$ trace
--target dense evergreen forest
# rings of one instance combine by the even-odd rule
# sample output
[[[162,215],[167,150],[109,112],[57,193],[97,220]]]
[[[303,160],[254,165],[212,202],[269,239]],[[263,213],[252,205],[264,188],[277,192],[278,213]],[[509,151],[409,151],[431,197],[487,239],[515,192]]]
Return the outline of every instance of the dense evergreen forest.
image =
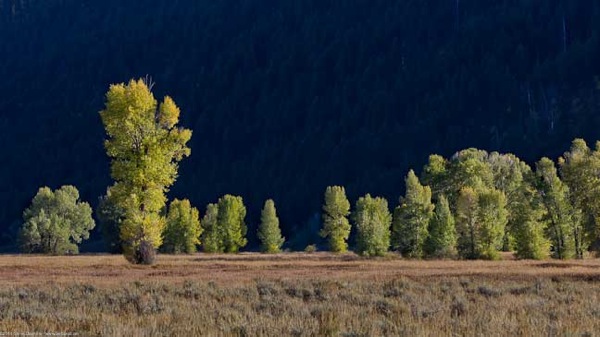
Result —
[[[15,236],[22,222],[21,215],[39,186],[76,185],[93,207],[111,183],[108,161],[103,146],[104,132],[99,114],[108,84],[151,75],[158,95],[170,94],[182,109],[181,124],[195,131],[189,145],[193,154],[181,163],[178,182],[171,188],[170,198],[188,198],[200,208],[227,193],[243,195],[248,207],[248,225],[255,230],[265,198],[275,199],[284,236],[295,239],[289,245],[302,247],[317,240],[323,191],[327,185],[344,185],[352,201],[367,192],[386,197],[394,206],[403,189],[407,170],[424,166],[431,152],[450,158],[457,150],[470,147],[513,153],[531,164],[542,156],[557,157],[569,148],[572,138],[600,139],[600,2],[589,0],[443,0],[315,0],[293,1],[261,0],[150,0],[137,2],[74,0],[0,0],[0,142],[3,146],[0,173],[0,225],[3,229],[0,245],[16,250]],[[249,237],[252,246],[257,246],[256,237]]]

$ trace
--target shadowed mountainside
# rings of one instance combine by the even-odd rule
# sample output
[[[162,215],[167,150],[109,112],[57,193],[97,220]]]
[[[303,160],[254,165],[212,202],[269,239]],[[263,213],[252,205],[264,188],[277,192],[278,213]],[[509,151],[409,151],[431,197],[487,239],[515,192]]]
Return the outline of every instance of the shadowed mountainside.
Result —
[[[0,0],[0,139],[3,163],[0,167],[0,224],[3,228],[2,244],[12,246],[22,211],[39,186],[73,184],[80,188],[83,198],[94,203],[110,183],[108,161],[101,146],[104,135],[98,112],[103,106],[103,96],[110,84],[149,74],[154,79],[156,95],[171,94],[182,109],[182,124],[193,129],[192,156],[184,161],[171,197],[187,197],[201,209],[224,193],[242,194],[249,207],[249,223],[252,233],[264,198],[275,198],[285,236],[296,240],[292,244],[299,248],[315,240],[313,215],[319,212],[324,188],[330,184],[346,185],[351,199],[366,192],[386,196],[393,206],[403,189],[403,177],[410,167],[419,168],[431,152],[448,156],[459,149],[471,146],[514,153],[530,161],[544,155],[557,157],[575,136],[598,140],[600,96],[596,76],[600,74],[600,4],[590,0],[424,1],[352,0],[284,2],[273,0],[170,1],[152,0],[141,2],[67,0],[44,2],[37,0]]]

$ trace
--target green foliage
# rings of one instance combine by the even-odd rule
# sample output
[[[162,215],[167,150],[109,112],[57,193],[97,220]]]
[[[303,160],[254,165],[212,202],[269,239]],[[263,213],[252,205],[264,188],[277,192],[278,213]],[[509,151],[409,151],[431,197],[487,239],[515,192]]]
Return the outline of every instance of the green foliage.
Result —
[[[347,240],[350,234],[351,226],[347,217],[350,213],[350,204],[346,196],[344,187],[336,186],[328,186],[324,195],[325,203],[323,206],[323,227],[320,232],[321,237],[327,237],[329,242],[329,249],[333,252],[345,252],[347,249]]]
[[[507,222],[506,198],[503,192],[495,189],[486,189],[479,192],[478,217],[480,223],[478,237],[478,256],[485,259],[499,259],[498,250],[501,248]]]
[[[126,212],[116,204],[115,200],[111,196],[110,190],[107,190],[107,194],[99,198],[98,205],[95,212],[97,220],[99,226],[108,252],[118,254],[122,253],[122,243],[120,239],[120,235],[119,230],[121,222]]]
[[[217,224],[218,232],[221,236],[219,240],[221,245],[218,249],[219,252],[235,253],[247,244],[246,233],[247,235],[247,228],[244,221],[246,214],[246,209],[243,203],[243,199],[239,196],[226,195],[219,199],[218,203]]]
[[[459,252],[463,257],[473,259],[479,258],[488,259],[495,259],[499,258],[498,249],[501,248],[504,231],[507,222],[506,199],[503,193],[493,188],[485,188],[477,190],[471,187],[464,187],[459,194],[457,202],[457,232],[459,236],[458,243]]]
[[[162,243],[161,235],[165,226],[165,219],[160,213],[166,202],[166,193],[177,177],[178,162],[190,154],[190,150],[186,145],[192,134],[190,130],[177,127],[180,111],[172,99],[167,96],[159,105],[146,83],[141,80],[132,80],[127,84],[111,85],[106,97],[105,109],[100,113],[108,138],[104,143],[108,156],[112,159],[111,174],[115,182],[110,191],[118,207],[122,208],[125,212],[120,228],[120,237],[124,244],[124,253],[130,262],[141,263],[134,258],[141,255],[136,253],[142,242],[146,242],[145,249],[149,247],[158,248]]]
[[[448,167],[449,163],[446,159],[439,155],[433,155],[429,156],[428,164],[424,166],[421,179],[423,183],[428,186],[432,189],[433,196],[437,197],[442,194],[448,193],[450,188],[449,184],[448,173]]]
[[[384,256],[389,249],[391,232],[390,227],[392,220],[392,216],[389,211],[387,200],[380,197],[373,198],[369,194],[358,199],[355,212],[353,216],[357,232],[356,239],[356,249],[358,254],[366,256]]]
[[[182,200],[175,199],[170,203],[166,222],[166,226],[163,235],[163,245],[161,248],[164,252],[171,253],[184,253],[191,254],[197,252],[197,247],[200,243],[200,236],[203,231],[199,219],[199,213],[197,209],[191,206],[190,201],[186,199]]]
[[[457,252],[456,248],[457,244],[457,237],[455,223],[455,219],[450,209],[448,199],[442,194],[435,206],[435,212],[429,224],[429,235],[425,243],[425,252],[427,256],[451,258],[456,256]]]
[[[458,197],[456,207],[456,226],[458,237],[458,249],[461,256],[468,258],[477,258],[477,233],[479,229],[478,209],[479,195],[472,187],[465,187],[461,189]]]
[[[569,197],[570,192],[568,187],[558,177],[556,168],[553,161],[547,158],[542,158],[536,165],[536,174],[538,181],[538,189],[542,196],[542,200],[547,210],[546,222],[548,220],[548,235],[552,243],[552,249],[553,257],[560,259],[567,259],[575,257],[581,257],[576,250],[576,234],[581,231],[581,212],[575,208],[570,202]]]
[[[515,254],[518,258],[525,259],[546,259],[550,254],[551,243],[546,234],[546,229],[548,224],[545,218],[547,214],[547,210],[544,206],[541,195],[535,188],[533,183],[535,179],[533,172],[529,169],[523,176],[523,181],[520,186],[512,195],[507,206],[509,213],[509,223],[511,236],[514,238],[514,244]]]
[[[469,148],[458,152],[451,159],[449,167],[449,182],[452,187],[450,192],[458,192],[464,187],[471,187],[475,189],[490,188],[494,186],[494,175],[491,167],[488,161],[488,155],[486,151],[473,148]]]
[[[21,247],[24,252],[62,255],[67,253],[74,254],[78,253],[78,244],[89,237],[89,232],[94,228],[95,224],[92,218],[92,210],[88,203],[79,201],[79,192],[74,186],[63,186],[55,191],[47,187],[40,188],[29,206],[23,213],[24,222],[20,234]]]
[[[4,51],[0,69],[4,84],[0,138],[5,146],[0,184],[0,224],[7,225],[20,217],[22,206],[41,181],[54,186],[66,178],[89,191],[103,191],[105,160],[97,151],[97,115],[85,112],[97,110],[103,91],[89,91],[109,79],[149,69],[186,107],[188,125],[207,126],[191,145],[199,155],[187,162],[191,174],[179,177],[178,192],[193,200],[204,200],[226,186],[244,186],[252,204],[258,204],[267,193],[278,193],[278,202],[285,206],[290,229],[316,211],[322,182],[336,177],[348,181],[347,190],[372,188],[392,196],[398,193],[392,186],[401,186],[404,171],[427,156],[426,149],[435,148],[445,155],[467,142],[512,150],[526,158],[537,158],[543,151],[563,149],[571,134],[597,135],[599,90],[594,76],[598,76],[599,2],[590,0],[554,1],[307,1],[189,1],[184,2],[144,1],[111,2],[91,9],[80,1],[2,0],[5,23],[0,30]],[[34,121],[40,125],[36,137],[22,137]],[[567,49],[560,45],[563,18],[566,23]],[[16,20],[9,17],[13,4],[21,14]],[[460,2],[457,19],[450,7]],[[291,207],[312,201],[311,207]],[[81,163],[82,167],[69,167],[69,163]],[[58,16],[78,20],[56,20]],[[42,105],[53,113],[42,113]],[[212,182],[200,187],[198,181]]]
[[[515,231],[515,227],[520,226],[523,222],[523,218],[516,218],[518,213],[516,208],[520,207],[522,212],[527,210],[520,206],[528,201],[520,191],[525,188],[524,175],[530,173],[531,169],[528,165],[512,154],[501,154],[497,152],[491,152],[487,159],[494,176],[494,187],[505,194],[507,200],[508,220],[504,235],[502,250],[507,251],[514,249]]]
[[[421,185],[413,170],[410,170],[405,180],[406,184],[406,196],[400,199],[400,204],[394,211],[394,216],[392,228],[392,247],[399,250],[404,256],[411,257],[423,257],[423,247],[428,235],[428,226],[430,221],[433,216],[434,206],[431,201],[432,193],[430,187]]]
[[[209,253],[213,253],[222,252],[223,242],[222,238],[221,229],[217,224],[218,212],[218,205],[213,203],[207,205],[206,212],[201,222],[204,231],[201,239],[202,243],[203,251]]]
[[[317,246],[313,244],[309,245],[307,245],[304,250],[304,252],[311,254],[309,253],[315,253],[317,250]]]
[[[600,142],[597,142],[595,151],[590,150],[583,139],[575,139],[572,143],[570,151],[564,153],[563,157],[559,158],[560,171],[563,182],[569,187],[570,193],[570,199],[573,206],[582,211],[582,227],[576,227],[574,233],[576,254],[580,259],[583,255],[583,252],[587,250],[591,242],[600,240]]]
[[[269,199],[265,203],[261,213],[261,223],[258,230],[258,237],[261,243],[261,251],[268,253],[276,253],[280,251],[281,247],[286,239],[282,237],[278,217],[277,217],[275,205],[273,200]]]

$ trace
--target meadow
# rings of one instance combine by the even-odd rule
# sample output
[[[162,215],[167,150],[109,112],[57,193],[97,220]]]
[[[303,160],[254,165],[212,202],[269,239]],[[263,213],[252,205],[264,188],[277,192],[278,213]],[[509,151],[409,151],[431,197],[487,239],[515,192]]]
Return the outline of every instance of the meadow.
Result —
[[[544,261],[512,260],[508,254],[500,261],[407,261],[394,255],[376,259],[364,259],[353,254],[307,253],[290,253],[271,255],[245,253],[233,255],[160,255],[155,266],[130,265],[121,255],[42,256],[0,255],[0,334],[69,333],[85,336],[500,336],[595,336],[600,329],[600,260]]]

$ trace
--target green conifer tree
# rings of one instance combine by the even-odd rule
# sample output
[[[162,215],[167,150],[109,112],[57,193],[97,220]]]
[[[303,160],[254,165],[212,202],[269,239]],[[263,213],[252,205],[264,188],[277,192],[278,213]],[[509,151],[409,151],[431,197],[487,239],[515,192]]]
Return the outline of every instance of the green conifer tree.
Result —
[[[455,219],[450,209],[449,203],[447,199],[444,195],[441,195],[435,207],[435,212],[429,226],[429,234],[425,246],[425,251],[427,256],[436,257],[451,258],[457,256],[457,237],[455,223]]]
[[[278,217],[277,217],[275,205],[273,200],[270,199],[265,202],[261,215],[261,223],[258,230],[258,237],[261,243],[260,247],[262,252],[269,253],[276,253],[280,251],[281,247],[285,241],[285,237],[282,237]]]

